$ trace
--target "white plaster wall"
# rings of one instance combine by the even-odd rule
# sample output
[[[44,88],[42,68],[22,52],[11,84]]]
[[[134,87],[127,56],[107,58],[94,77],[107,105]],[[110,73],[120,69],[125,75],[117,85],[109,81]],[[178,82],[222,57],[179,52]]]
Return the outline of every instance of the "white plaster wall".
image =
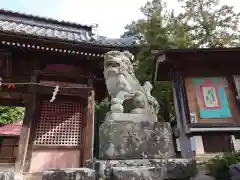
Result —
[[[200,155],[205,153],[203,143],[202,136],[195,136],[190,139],[191,143],[192,150],[196,152],[197,155]],[[235,152],[236,151],[240,151],[240,139],[236,139],[234,135],[231,136],[231,137]],[[178,138],[176,142],[177,144],[177,148],[180,152],[180,146]]]
[[[195,144],[196,148],[195,146],[196,152],[196,154],[200,155],[198,154],[204,154],[205,153],[203,143],[202,136],[194,136],[195,142]]]
[[[190,138],[190,139],[192,150],[196,152],[196,154],[203,154],[205,153],[203,144],[202,137],[200,136],[194,136]],[[180,151],[180,148],[179,139],[176,139],[176,142],[178,151]]]
[[[234,135],[231,136],[232,140],[232,141],[234,148],[235,151],[240,151],[240,139],[236,139]]]

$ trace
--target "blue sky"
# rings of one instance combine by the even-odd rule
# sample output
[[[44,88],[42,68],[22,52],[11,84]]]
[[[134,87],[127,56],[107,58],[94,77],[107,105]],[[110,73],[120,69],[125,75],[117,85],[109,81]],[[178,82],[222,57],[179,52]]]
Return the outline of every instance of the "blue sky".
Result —
[[[134,3],[129,3],[130,0],[123,0],[119,1],[111,0],[0,0],[0,8],[32,14],[47,17],[49,17],[60,20],[64,20],[91,25],[92,24],[98,24],[98,34],[114,38],[119,37],[124,31],[124,26],[129,23],[133,20],[138,18],[141,14],[139,10],[140,7],[145,4],[146,0],[134,0]]]
[[[105,36],[112,38],[116,38],[120,36],[124,31],[124,26],[132,21],[137,19],[142,16],[139,8],[145,4],[147,0],[87,0],[0,0],[0,8],[21,12],[28,13],[41,16],[55,18],[53,19],[63,20],[91,25],[92,24],[98,24],[97,34]],[[222,4],[234,5],[236,10],[240,11],[240,0],[221,0]],[[179,5],[176,0],[167,0],[170,8],[179,9]]]

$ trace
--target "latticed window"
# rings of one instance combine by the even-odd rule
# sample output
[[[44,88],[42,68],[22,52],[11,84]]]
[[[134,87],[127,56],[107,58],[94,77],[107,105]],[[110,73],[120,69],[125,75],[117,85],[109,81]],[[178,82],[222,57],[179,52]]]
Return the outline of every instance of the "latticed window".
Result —
[[[81,144],[81,126],[85,115],[84,104],[79,103],[67,102],[55,102],[51,103],[45,100],[40,107],[40,118],[37,125],[35,143],[37,145],[50,145],[77,146]]]

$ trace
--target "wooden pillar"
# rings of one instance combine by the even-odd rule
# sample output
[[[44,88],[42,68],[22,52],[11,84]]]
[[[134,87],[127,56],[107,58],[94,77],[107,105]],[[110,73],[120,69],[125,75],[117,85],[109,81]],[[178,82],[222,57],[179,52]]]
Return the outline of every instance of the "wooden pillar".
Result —
[[[87,135],[86,138],[87,138],[86,141],[88,145],[88,151],[85,155],[85,160],[88,160],[93,158],[93,154],[94,140],[94,90],[90,90],[89,92],[88,103],[88,116],[86,126]]]
[[[188,128],[189,130],[187,123],[190,119],[189,120],[190,115],[188,110],[188,106],[187,104],[185,88],[184,81],[182,75],[178,72],[174,72],[173,75],[173,91],[174,101],[176,116],[178,133],[179,143],[180,141],[181,154],[182,158],[192,158],[193,156],[193,151],[192,153],[190,138],[188,134],[189,133]]]
[[[87,160],[91,160],[93,158],[93,154],[94,138],[93,139],[94,133],[94,96],[94,91],[89,91],[88,94],[87,104],[86,113],[86,118],[84,121],[86,122],[83,124],[82,141],[82,160],[82,164],[84,164]]]
[[[35,103],[36,101],[35,111],[34,111],[31,124],[30,135],[28,143],[26,155],[24,164],[23,165],[23,172],[29,172],[31,163],[32,154],[34,145],[34,141],[36,133],[37,124],[39,119],[39,109],[40,101],[39,96],[36,96],[36,100]]]
[[[87,101],[86,116],[85,122],[83,126],[82,139],[82,152],[83,150],[82,157],[82,163],[84,163],[88,160],[89,160],[93,159],[93,155],[94,139],[94,126],[95,128],[94,121],[94,101],[95,91],[93,90],[92,79],[89,79],[88,86],[89,86],[88,93]]]
[[[19,175],[21,175],[23,171],[23,169],[25,162],[29,141],[32,125],[32,121],[35,120],[34,117],[36,110],[37,102],[36,85],[32,84],[30,85],[29,86],[29,91],[28,89],[29,94],[27,102],[27,104],[24,117],[20,135],[18,150],[15,166],[15,173]],[[38,73],[36,70],[33,75],[31,77],[31,82],[36,83],[38,78]]]

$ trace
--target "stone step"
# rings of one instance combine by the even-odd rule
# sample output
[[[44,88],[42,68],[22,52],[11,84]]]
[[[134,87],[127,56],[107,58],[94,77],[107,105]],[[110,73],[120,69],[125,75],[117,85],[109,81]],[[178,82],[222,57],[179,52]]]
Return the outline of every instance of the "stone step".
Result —
[[[37,172],[35,173],[23,173],[22,178],[23,176],[23,180],[42,180],[42,177],[43,173],[41,172]]]
[[[119,179],[119,174],[123,174],[127,177],[131,175],[136,175],[136,171],[137,172],[143,176],[147,173],[151,176],[161,175],[162,177],[170,179],[179,178],[186,178],[194,176],[196,172],[196,164],[194,160],[190,159],[180,159],[175,158],[171,159],[144,159],[122,160],[97,160],[94,162],[89,162],[85,166],[89,168],[96,169],[97,172],[100,177],[105,178],[110,176],[110,177],[114,176],[114,178]],[[113,175],[112,172],[116,172]]]
[[[46,180],[96,180],[96,174],[95,170],[87,168],[64,168],[62,169],[46,169],[43,173],[43,179]]]
[[[196,158],[195,158],[198,164],[207,162],[208,161],[218,155],[222,155],[222,153],[213,153],[211,154],[205,154],[197,155]]]
[[[113,167],[112,170],[113,179],[116,180],[122,180],[139,179],[156,179],[163,180],[165,177],[164,169],[160,167],[150,167],[140,166],[138,167]]]

